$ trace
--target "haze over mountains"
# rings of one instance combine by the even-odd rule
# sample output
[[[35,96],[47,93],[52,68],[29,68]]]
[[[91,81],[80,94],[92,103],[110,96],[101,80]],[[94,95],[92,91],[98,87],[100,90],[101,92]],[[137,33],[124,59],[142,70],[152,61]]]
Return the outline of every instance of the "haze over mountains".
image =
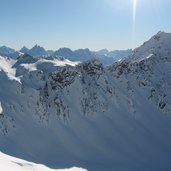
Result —
[[[171,80],[171,33],[159,32],[141,46],[133,51],[130,56],[114,63],[109,66],[103,66],[99,60],[93,59],[84,62],[72,61],[60,58],[36,58],[27,54],[22,55],[16,60],[5,57],[0,57],[0,151],[13,156],[37,163],[40,163],[55,169],[72,167],[74,166],[84,168],[90,171],[162,171],[171,171]],[[104,50],[103,54],[108,52]]]
[[[23,54],[28,54],[36,58],[45,57],[60,57],[71,60],[72,61],[85,61],[96,58],[97,59],[99,59],[104,65],[108,65],[117,60],[123,58],[127,57],[131,54],[132,50],[131,49],[125,50],[107,51],[109,50],[105,49],[95,52],[88,49],[80,49],[73,51],[71,49],[67,48],[60,48],[60,49],[55,51],[51,50],[45,50],[44,48],[37,45],[36,44],[33,48],[29,49],[28,48],[24,46],[18,51],[15,50],[11,48],[5,46],[1,46],[0,49],[0,55],[16,59],[17,58]]]

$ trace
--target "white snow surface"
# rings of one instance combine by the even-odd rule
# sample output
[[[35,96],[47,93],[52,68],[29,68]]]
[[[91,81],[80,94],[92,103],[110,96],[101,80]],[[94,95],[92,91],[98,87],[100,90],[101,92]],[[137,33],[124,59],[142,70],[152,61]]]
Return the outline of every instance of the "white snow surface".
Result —
[[[43,59],[39,59],[37,62],[29,64],[21,64],[21,66],[22,66],[26,69],[30,71],[34,71],[38,69],[37,66],[42,64],[45,63],[47,65],[49,63],[53,64],[53,66],[64,66],[68,65],[71,66],[75,66],[79,64],[80,63],[79,61],[75,62],[70,61],[66,59],[62,60],[57,59],[49,60]]]
[[[19,82],[20,82],[20,79],[15,76],[16,74],[16,70],[17,69],[13,68],[12,67],[15,62],[15,60],[9,58],[5,58],[0,56],[0,71],[5,71],[3,72],[7,73],[8,78],[11,80],[15,80]]]
[[[86,171],[85,169],[79,168],[74,167],[69,169],[51,169],[45,166],[40,164],[36,164],[32,162],[29,162],[24,160],[18,159],[18,158],[7,155],[1,152],[0,153],[0,170],[3,171]]]
[[[3,110],[1,105],[1,101],[0,103],[0,114],[2,114]]]

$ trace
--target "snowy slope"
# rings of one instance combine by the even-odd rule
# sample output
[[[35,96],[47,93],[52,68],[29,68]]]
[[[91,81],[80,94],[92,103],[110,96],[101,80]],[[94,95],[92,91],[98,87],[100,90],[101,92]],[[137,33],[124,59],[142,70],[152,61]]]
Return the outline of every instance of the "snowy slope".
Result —
[[[87,171],[84,169],[78,168],[64,169],[56,170],[48,168],[42,165],[33,163],[23,160],[13,157],[6,155],[2,153],[0,153],[0,170],[3,171],[26,171],[24,170],[31,171]]]
[[[147,57],[152,54],[155,56],[158,56],[164,58],[164,57],[168,57],[170,56],[171,48],[170,43],[171,45],[171,34],[169,33],[162,32],[160,31],[155,35],[148,41],[146,42],[141,46],[134,50],[132,57],[136,59],[145,59],[143,58]]]
[[[130,171],[134,170],[143,171],[160,170],[171,171],[171,165],[171,80],[171,52],[170,48],[171,34],[161,32],[154,36],[142,46],[135,50],[130,57],[105,67],[97,60],[93,60],[81,63],[77,63],[61,59],[35,59],[29,55],[25,55],[13,62],[5,58],[1,57],[0,74],[0,100],[1,104],[0,125],[0,150],[4,153],[37,163],[41,163],[49,167],[57,169],[62,168],[69,168],[74,166],[84,168],[90,171]]]
[[[0,56],[0,71],[6,73],[9,79],[11,80],[15,80],[20,81],[20,79],[15,76],[16,74],[16,69],[11,67],[14,65],[15,61],[11,59],[5,58]]]

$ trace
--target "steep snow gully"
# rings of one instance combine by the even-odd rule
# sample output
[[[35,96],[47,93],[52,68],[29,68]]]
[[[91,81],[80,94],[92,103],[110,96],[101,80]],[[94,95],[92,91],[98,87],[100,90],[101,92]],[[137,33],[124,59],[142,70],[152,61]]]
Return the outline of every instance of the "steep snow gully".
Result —
[[[68,168],[74,166],[84,168],[90,171],[162,171],[171,171],[171,34],[162,32],[159,32],[141,46],[133,51],[129,57],[106,67],[96,60],[93,60],[81,63],[58,58],[47,58],[37,59],[26,54],[21,56],[15,61],[9,58],[0,57],[0,151],[13,156],[37,163],[40,163],[55,169]]]

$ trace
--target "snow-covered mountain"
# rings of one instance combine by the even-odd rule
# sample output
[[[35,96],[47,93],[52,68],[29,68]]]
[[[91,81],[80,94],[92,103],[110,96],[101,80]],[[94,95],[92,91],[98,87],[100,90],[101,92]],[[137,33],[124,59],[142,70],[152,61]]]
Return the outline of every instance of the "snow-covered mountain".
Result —
[[[171,171],[171,74],[171,33],[159,32],[143,45],[139,48],[135,49],[130,57],[117,62],[105,68],[98,60],[92,60],[80,63],[60,58],[44,58],[36,59],[28,55],[21,56],[17,61],[2,57],[0,57],[0,151],[30,161],[43,164],[55,169],[62,168],[67,168],[75,166],[85,168],[89,171],[136,171],[149,171],[153,170],[158,171],[162,170],[167,171]]]
[[[54,55],[54,56],[58,56],[68,59],[72,61],[86,61],[92,59],[96,57],[94,52],[92,52],[88,49],[80,49],[73,51],[71,49],[67,48],[61,48],[55,52]]]
[[[21,53],[17,51],[16,51],[13,49],[5,46],[1,46],[0,49],[0,55],[6,57],[14,58],[15,59],[21,55]]]
[[[95,51],[91,51],[88,49],[80,49],[73,51],[71,49],[67,48],[61,48],[55,52],[54,55],[55,56],[59,56],[72,61],[79,61],[83,62],[88,60],[95,59],[99,60],[104,65],[108,65],[120,59],[126,58],[127,57],[131,54],[132,50],[123,50],[109,51],[106,49],[101,50],[96,52]]]
[[[119,60],[121,60],[130,56],[132,52],[132,50],[131,49],[125,50],[121,50],[109,51],[106,49],[102,49],[102,50],[95,52],[96,58],[105,66],[107,66]]]
[[[49,57],[53,58],[55,57],[59,57],[67,59],[73,61],[78,61],[82,62],[94,59],[98,59],[104,65],[108,65],[120,59],[126,58],[127,57],[131,54],[131,50],[109,51],[106,49],[95,52],[88,49],[80,49],[72,51],[71,49],[67,48],[61,48],[56,51],[50,50],[46,50],[42,47],[38,45],[35,45],[33,48],[29,49],[28,48],[24,46],[18,51],[15,50],[5,46],[0,47],[0,55],[5,57],[9,57],[15,59],[16,59],[23,55],[23,54],[27,54],[33,56],[34,58]]]
[[[159,57],[160,56],[162,56],[162,60],[163,59],[169,56],[170,56],[171,48],[171,34],[169,33],[165,33],[160,31],[155,35],[148,41],[143,44],[143,45],[138,48],[134,50],[134,55],[133,53],[132,58],[136,59],[136,60],[140,61],[144,59],[156,56],[157,60]]]
[[[38,58],[43,57],[47,57],[48,55],[47,51],[42,47],[41,46],[35,45],[34,47],[27,51],[28,54],[34,57]]]
[[[5,46],[1,46],[0,49],[0,53],[6,55],[10,54],[15,52],[15,50],[11,48]]]
[[[102,50],[95,52],[98,56],[102,57],[106,58],[104,57],[112,58],[116,61],[117,60],[119,60],[127,57],[131,55],[132,51],[131,49],[125,50],[119,50],[109,51],[106,49],[102,49]]]
[[[38,45],[36,45],[30,49],[26,48],[28,47],[23,46],[19,51],[24,54],[28,54],[36,58],[44,57],[48,57],[53,55],[54,53],[54,51],[52,50],[46,50],[42,47]]]
[[[19,51],[24,54],[28,53],[29,49],[27,47],[23,46]]]

